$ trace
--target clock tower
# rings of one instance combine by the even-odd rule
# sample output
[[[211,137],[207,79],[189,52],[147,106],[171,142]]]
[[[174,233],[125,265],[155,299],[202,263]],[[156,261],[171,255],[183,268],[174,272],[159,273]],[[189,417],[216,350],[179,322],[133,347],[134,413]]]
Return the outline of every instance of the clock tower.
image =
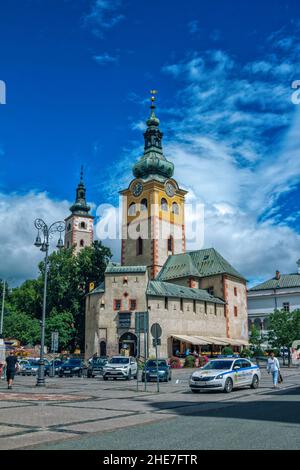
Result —
[[[157,275],[167,259],[169,255],[183,253],[185,252],[184,201],[187,192],[179,188],[178,184],[173,177],[174,169],[173,163],[167,160],[163,154],[162,143],[163,134],[159,128],[160,120],[155,116],[154,96],[152,96],[151,111],[150,116],[146,123],[147,128],[144,134],[145,145],[143,155],[133,168],[134,178],[126,190],[120,191],[123,197],[122,212],[122,265],[146,265],[150,278],[154,279]]]
[[[90,208],[86,201],[86,189],[83,180],[83,170],[81,167],[80,181],[76,190],[76,199],[74,203],[70,208],[71,213],[65,220],[66,225],[65,240],[65,248],[69,248],[74,247],[74,253],[77,254],[82,249],[87,246],[91,246],[93,242],[93,223],[94,217],[90,213]]]

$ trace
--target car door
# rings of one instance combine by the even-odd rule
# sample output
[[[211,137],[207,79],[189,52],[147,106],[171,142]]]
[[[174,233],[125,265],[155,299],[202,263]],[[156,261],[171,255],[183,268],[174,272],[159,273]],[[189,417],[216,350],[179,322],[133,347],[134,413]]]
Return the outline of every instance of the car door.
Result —
[[[233,367],[234,372],[233,381],[235,387],[238,387],[243,385],[243,366],[242,361],[241,359],[237,359],[234,364]]]
[[[132,358],[130,361],[131,368],[131,372],[134,376],[137,372],[137,364],[135,360],[135,359]]]
[[[251,364],[247,359],[243,359],[242,361],[243,379],[243,385],[249,385],[252,383],[253,369],[251,369],[252,365]]]

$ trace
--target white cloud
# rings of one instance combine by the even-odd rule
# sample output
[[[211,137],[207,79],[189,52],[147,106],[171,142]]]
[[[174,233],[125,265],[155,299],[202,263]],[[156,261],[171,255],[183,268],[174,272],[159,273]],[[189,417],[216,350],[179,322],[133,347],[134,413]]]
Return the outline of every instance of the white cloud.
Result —
[[[111,55],[107,53],[104,53],[100,55],[93,56],[93,58],[99,65],[103,65],[111,63],[117,63],[118,61],[118,57],[114,56]]]
[[[177,106],[169,110],[163,110],[166,120],[157,111],[165,137],[164,148],[165,156],[175,163],[175,178],[190,193],[188,198],[205,203],[205,247],[213,246],[249,279],[260,280],[272,275],[277,268],[282,272],[295,272],[300,249],[300,236],[293,227],[285,225],[293,219],[280,215],[280,198],[300,183],[300,108],[291,104],[290,78],[300,73],[298,63],[295,59],[296,41],[285,41],[282,32],[276,38],[274,49],[264,54],[256,61],[242,64],[223,51],[219,50],[190,54],[179,62],[166,64],[162,70],[178,83]],[[117,172],[122,178],[118,185],[118,189],[132,177],[132,164],[139,155],[136,151],[128,153]],[[284,62],[277,50],[284,45],[292,49],[285,55]]]
[[[104,30],[110,29],[120,22],[124,17],[124,15],[118,12],[122,4],[122,0],[93,0],[89,12],[85,16],[83,20],[84,26],[89,27],[94,34],[100,37],[102,37]]]
[[[37,232],[34,226],[34,220],[41,217],[47,224],[64,219],[68,215],[70,204],[66,201],[58,201],[50,199],[46,193],[40,193],[30,192],[22,196],[16,193],[8,194],[0,194],[0,278],[7,279],[10,285],[15,285],[26,279],[36,277],[38,270],[38,264],[44,257],[43,253],[33,245]],[[54,235],[51,246],[53,249],[58,238]]]

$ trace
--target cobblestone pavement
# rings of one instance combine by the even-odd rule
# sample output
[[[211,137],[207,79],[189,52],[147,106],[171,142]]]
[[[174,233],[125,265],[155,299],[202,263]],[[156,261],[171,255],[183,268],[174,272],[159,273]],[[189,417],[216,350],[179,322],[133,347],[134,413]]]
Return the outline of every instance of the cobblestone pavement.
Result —
[[[36,377],[16,376],[13,390],[7,390],[5,380],[0,380],[0,449],[36,448],[41,445],[88,435],[94,433],[102,433],[132,426],[148,424],[202,411],[214,411],[237,403],[258,402],[269,400],[273,393],[278,393],[272,390],[271,378],[263,368],[260,387],[256,391],[249,388],[237,390],[228,395],[221,392],[204,392],[192,395],[187,384],[192,369],[173,370],[173,381],[167,384],[161,383],[159,394],[155,383],[147,384],[147,391],[142,383],[137,384],[136,380],[126,381],[111,381],[105,382],[100,377],[92,379],[82,378],[47,378],[47,388],[36,388]],[[300,369],[288,368],[282,370],[284,381],[280,388],[286,390],[300,386]]]

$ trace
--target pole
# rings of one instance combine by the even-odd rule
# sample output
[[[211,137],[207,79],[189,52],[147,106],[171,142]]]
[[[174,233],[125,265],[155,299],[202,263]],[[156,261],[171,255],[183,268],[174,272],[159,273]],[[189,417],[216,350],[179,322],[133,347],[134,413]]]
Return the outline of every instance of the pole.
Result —
[[[156,358],[157,374],[157,392],[159,392],[159,380],[158,365],[158,358],[157,343],[157,337],[155,340],[155,350]]]
[[[4,337],[3,336],[3,322],[4,314],[5,296],[5,285],[6,283],[3,279],[3,287],[2,304],[1,313],[0,330],[0,338]]]
[[[37,381],[36,386],[45,386],[44,363],[44,356],[45,334],[45,329],[46,307],[46,301],[47,285],[48,263],[48,236],[46,240],[45,264],[44,284],[43,301],[42,321],[41,326],[41,340],[40,357],[38,373]]]
[[[146,371],[147,353],[147,319],[146,314],[143,315],[144,327],[144,390],[147,391],[147,378]]]

